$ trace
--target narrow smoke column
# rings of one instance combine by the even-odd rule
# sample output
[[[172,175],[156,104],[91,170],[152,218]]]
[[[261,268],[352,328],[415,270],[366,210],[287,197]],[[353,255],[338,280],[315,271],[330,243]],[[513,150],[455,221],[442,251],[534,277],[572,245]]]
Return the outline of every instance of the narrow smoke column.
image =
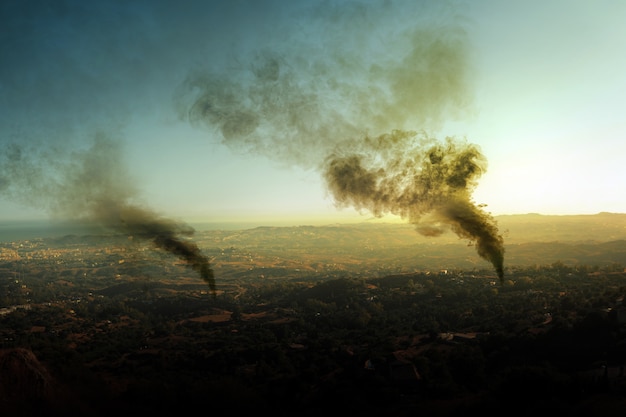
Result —
[[[90,220],[96,222],[109,229],[135,237],[152,242],[156,248],[163,250],[184,260],[208,285],[214,296],[216,291],[216,285],[213,271],[208,258],[203,254],[198,246],[185,238],[193,235],[194,230],[186,224],[176,222],[161,217],[147,209],[132,205],[122,204],[116,201],[100,202],[94,206],[95,210],[90,213]]]
[[[27,146],[16,143],[6,147],[0,154],[0,191],[3,196],[30,206],[45,209],[53,218],[79,220],[139,239],[152,242],[155,247],[183,259],[209,286],[214,295],[217,288],[209,260],[189,238],[194,232],[193,228],[183,223],[166,218],[147,208],[142,207],[137,201],[138,194],[128,173],[123,158],[122,143],[105,132],[99,132],[94,135],[93,142],[88,148],[69,151],[67,147]]]

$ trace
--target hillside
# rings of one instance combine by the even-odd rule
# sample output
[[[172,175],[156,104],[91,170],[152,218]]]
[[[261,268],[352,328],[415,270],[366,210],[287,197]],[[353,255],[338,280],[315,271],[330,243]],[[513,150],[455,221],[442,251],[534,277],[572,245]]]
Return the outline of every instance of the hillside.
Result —
[[[193,236],[214,267],[219,292],[213,297],[202,280],[174,257],[120,236],[78,235],[2,244],[8,256],[0,265],[0,408],[5,416],[105,416],[119,414],[160,415],[191,412],[214,403],[227,415],[236,416],[271,409],[276,416],[341,414],[365,416],[433,415],[442,417],[474,414],[526,416],[548,411],[556,415],[611,415],[624,410],[626,347],[625,275],[626,255],[626,239],[602,241],[600,236],[619,237],[620,219],[604,214],[582,219],[517,216],[505,219],[512,243],[506,243],[505,280],[498,283],[488,262],[480,259],[473,248],[451,234],[433,240],[419,236],[409,224],[374,224],[280,227],[202,231]],[[544,234],[545,240],[523,241]]]
[[[490,269],[489,263],[478,256],[469,241],[460,238],[450,231],[439,237],[425,237],[416,232],[412,225],[404,223],[362,223],[319,226],[261,227],[242,230],[211,230],[199,232],[196,237],[200,245],[208,250],[224,253],[235,251],[300,262],[308,265],[339,264],[372,270],[376,268],[398,268],[406,271],[432,269]],[[581,264],[603,266],[617,264],[626,264],[626,214],[601,213],[594,215],[555,216],[534,214],[498,216],[496,220],[505,243],[505,266],[515,266],[544,265],[559,262],[569,265]]]
[[[397,223],[364,222],[357,224],[334,224],[323,226],[306,225],[285,227],[268,226],[245,229],[198,229],[192,239],[210,259],[216,274],[221,280],[246,276],[285,277],[294,273],[327,277],[346,272],[378,276],[400,272],[435,271],[446,269],[482,270],[491,271],[491,264],[478,256],[472,242],[460,238],[450,231],[438,237],[426,237],[419,234],[411,224]],[[612,266],[626,265],[626,214],[600,213],[595,215],[555,216],[532,214],[499,216],[495,218],[504,239],[505,255],[505,269],[520,266],[549,265],[559,262],[567,265]],[[40,243],[41,253],[35,256],[47,257],[46,248],[80,249],[87,252],[103,244],[119,247],[128,246],[127,236],[91,235],[72,234],[46,238]],[[6,243],[8,257],[14,250],[14,244]],[[152,256],[162,255],[161,251],[147,251]],[[20,252],[27,250],[18,245]]]
[[[500,231],[506,242],[512,243],[531,242],[603,242],[626,239],[626,213],[604,213],[584,215],[547,215],[532,213],[528,214],[500,215],[494,217]],[[210,232],[221,231],[223,235],[234,241],[239,239],[252,240],[264,240],[268,235],[282,238],[298,236],[308,239],[314,236],[316,231],[325,230],[325,237],[334,242],[336,238],[344,239],[348,238],[343,232],[350,231],[352,239],[359,242],[384,239],[385,244],[442,243],[448,244],[458,242],[458,237],[450,232],[436,238],[420,236],[411,224],[403,223],[362,222],[364,223],[332,224],[321,226],[302,225],[289,227],[277,226],[238,228],[198,223],[197,228],[199,232]]]

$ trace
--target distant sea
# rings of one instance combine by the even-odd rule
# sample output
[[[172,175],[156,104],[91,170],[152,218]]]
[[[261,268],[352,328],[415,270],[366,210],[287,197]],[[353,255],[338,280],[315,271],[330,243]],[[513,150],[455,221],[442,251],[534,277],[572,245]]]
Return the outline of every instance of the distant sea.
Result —
[[[82,235],[97,234],[104,233],[101,228],[79,223],[54,222],[47,220],[19,220],[21,221],[0,222],[0,242],[5,242],[60,237],[68,235]]]
[[[56,222],[48,220],[22,220],[18,221],[4,221],[0,222],[0,242],[5,242],[29,240],[61,237],[69,235],[75,235],[80,236],[106,234],[110,232],[103,228],[96,226],[87,224],[64,222]],[[205,223],[188,223],[198,232],[212,230],[241,230],[253,228],[259,226],[259,224],[253,223],[229,222],[217,223],[203,222]]]

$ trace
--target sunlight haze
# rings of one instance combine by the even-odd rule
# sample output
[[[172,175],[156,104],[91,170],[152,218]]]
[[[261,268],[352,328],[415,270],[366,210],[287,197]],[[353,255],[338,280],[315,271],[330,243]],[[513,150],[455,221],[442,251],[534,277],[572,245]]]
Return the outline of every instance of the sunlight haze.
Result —
[[[492,215],[524,213],[561,214],[591,214],[601,212],[626,212],[626,169],[622,161],[626,150],[626,56],[625,1],[477,1],[425,2],[403,1],[233,1],[48,2],[11,0],[0,5],[3,35],[0,39],[0,140],[3,151],[0,178],[0,220],[81,216],[103,186],[122,192],[124,200],[183,222],[246,222],[260,224],[324,224],[375,220],[372,208],[382,208],[381,220],[402,221],[395,206],[380,205],[384,200],[365,201],[351,190],[344,196],[333,195],[320,168],[327,157],[349,147],[357,153],[368,152],[354,146],[363,135],[378,136],[394,129],[423,131],[440,141],[450,136],[476,146],[487,162],[468,198]],[[93,166],[72,166],[85,156],[96,136],[114,139],[116,159],[100,163],[114,175],[103,176]],[[414,78],[412,67],[423,61],[420,53],[431,54],[429,36],[451,46],[440,56],[430,56],[431,63],[451,70],[444,82],[436,73]],[[79,192],[70,192],[68,184],[82,183],[67,174],[71,171],[95,182]],[[290,109],[300,104],[308,119],[292,118],[278,104]],[[337,197],[346,199],[343,207],[334,204]],[[202,102],[212,93],[218,101]]]

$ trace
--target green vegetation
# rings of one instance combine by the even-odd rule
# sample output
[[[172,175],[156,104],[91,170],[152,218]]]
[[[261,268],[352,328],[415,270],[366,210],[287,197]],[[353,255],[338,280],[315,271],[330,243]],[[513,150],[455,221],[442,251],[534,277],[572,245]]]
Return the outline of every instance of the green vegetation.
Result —
[[[0,404],[8,415],[105,415],[122,412],[159,415],[204,407],[232,416],[268,410],[275,415],[317,415],[341,412],[362,415],[463,415],[469,412],[519,416],[548,411],[577,416],[596,415],[625,409],[626,381],[623,371],[626,360],[626,274],[623,265],[607,257],[606,247],[600,243],[586,247],[608,262],[584,265],[572,250],[571,261],[509,265],[502,284],[487,264],[465,269],[449,262],[446,269],[409,269],[399,244],[394,247],[397,257],[386,265],[380,253],[381,239],[359,244],[339,232],[330,240],[320,228],[273,229],[249,231],[268,243],[286,239],[267,234],[306,233],[324,241],[318,248],[305,238],[280,246],[217,236],[215,231],[198,234],[213,259],[219,291],[214,298],[204,282],[176,259],[117,238],[72,238],[6,243],[0,271]],[[334,251],[333,246],[343,238],[345,251]],[[626,252],[619,243],[613,243],[617,257]],[[456,245],[455,251],[467,250],[466,245]]]

